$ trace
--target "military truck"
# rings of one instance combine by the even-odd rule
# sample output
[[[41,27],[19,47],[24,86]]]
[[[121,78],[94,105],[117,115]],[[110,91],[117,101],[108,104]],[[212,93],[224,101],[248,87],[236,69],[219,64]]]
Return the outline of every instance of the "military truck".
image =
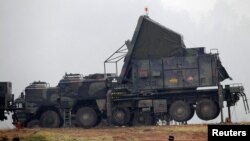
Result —
[[[186,48],[181,35],[172,30],[165,27],[154,21],[147,16],[140,16],[138,23],[131,41],[126,41],[124,46],[121,47],[103,63],[117,63],[124,58],[124,63],[120,74],[117,78],[117,86],[113,87],[111,91],[111,102],[112,112],[108,112],[108,115],[114,124],[118,125],[139,124],[153,124],[157,119],[174,120],[180,122],[185,122],[191,119],[195,112],[200,119],[205,120],[211,120],[216,118],[220,113],[223,107],[223,102],[227,101],[227,106],[230,112],[230,106],[234,106],[239,99],[239,95],[243,97],[244,104],[249,113],[249,110],[243,86],[227,85],[223,87],[219,82],[230,78],[226,70],[222,65],[217,50],[212,50],[207,54],[204,47]],[[223,123],[223,114],[222,121]]]
[[[0,121],[5,120],[8,118],[5,116],[5,112],[7,108],[8,109],[13,101],[12,89],[12,85],[11,82],[0,82]]]
[[[104,74],[95,74],[83,77],[81,74],[65,74],[56,87],[50,87],[48,83],[44,82],[34,82],[25,88],[25,93],[12,104],[18,106],[11,106],[5,103],[1,111],[14,109],[13,122],[20,122],[26,127],[33,127],[37,126],[46,127],[63,127],[74,126],[88,128],[94,127],[106,120],[108,125],[125,126],[148,125],[154,125],[158,119],[169,121],[185,122],[191,119],[195,112],[200,119],[205,120],[210,120],[215,119],[221,112],[221,118],[223,123],[223,114],[221,111],[223,107],[223,102],[227,102],[230,119],[230,108],[242,97],[246,112],[250,112],[243,86],[241,85],[230,85],[222,86],[219,82],[230,78],[226,70],[221,63],[218,52],[212,52],[206,53],[204,47],[186,48],[181,35],[172,30],[165,27],[154,21],[147,16],[140,16],[138,23],[131,41],[128,41],[104,61]],[[107,73],[106,63],[111,63],[115,64],[115,74]],[[124,61],[120,75],[118,71],[118,64],[122,60]],[[0,98],[5,100],[5,97]]]
[[[103,115],[103,104],[102,99],[106,98],[107,89],[106,84],[106,80],[102,78],[104,75],[97,74],[85,77],[79,74],[65,74],[65,76],[61,79],[56,87],[50,87],[48,83],[39,81],[34,82],[25,88],[25,97],[17,99],[14,103],[20,103],[21,99],[23,99],[24,108],[22,112],[16,112],[16,117],[13,117],[15,121],[21,121],[24,127],[34,127],[39,126],[43,127],[54,128],[62,126],[75,126],[88,128],[97,125],[100,121]]]

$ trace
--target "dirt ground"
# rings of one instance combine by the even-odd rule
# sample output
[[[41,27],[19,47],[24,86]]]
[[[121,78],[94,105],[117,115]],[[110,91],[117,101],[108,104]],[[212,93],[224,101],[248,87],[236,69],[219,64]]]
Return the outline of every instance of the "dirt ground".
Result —
[[[173,136],[175,141],[207,141],[207,125],[176,125],[174,126],[156,126],[134,127],[117,127],[94,129],[71,128],[51,129],[43,129],[45,128],[37,129],[22,129],[16,130],[18,129],[8,130],[0,130],[0,140],[6,141],[6,139],[10,141],[14,138],[17,138],[21,140],[28,141],[45,141],[49,140],[54,141],[85,141],[89,140],[94,141],[110,141],[108,140],[115,141],[141,141],[139,140],[146,141],[168,141],[169,136]]]

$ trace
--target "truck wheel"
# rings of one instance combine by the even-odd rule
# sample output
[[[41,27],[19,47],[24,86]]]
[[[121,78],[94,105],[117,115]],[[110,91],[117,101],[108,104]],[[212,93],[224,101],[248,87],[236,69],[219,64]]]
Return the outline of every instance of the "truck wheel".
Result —
[[[186,102],[181,100],[177,100],[179,101],[176,101],[172,104],[171,105],[169,111],[170,115],[172,118],[174,120],[178,122],[180,122],[187,121],[191,116],[191,109],[190,105]]]
[[[134,119],[134,125],[152,125],[153,123],[153,118],[150,112],[144,112],[140,113],[136,113]]]
[[[124,107],[115,107],[112,111],[112,121],[114,125],[123,126],[128,124],[130,120],[131,116],[131,114],[128,108]]]
[[[196,108],[196,113],[199,118],[203,120],[211,120],[217,117],[219,114],[220,113],[218,105],[213,101],[209,99],[202,99],[198,101]]]
[[[96,111],[92,108],[88,107],[83,107],[77,110],[76,118],[78,126],[86,128],[90,128],[95,126],[97,122],[97,115]]]
[[[40,123],[39,120],[35,119],[30,121],[27,123],[27,128],[39,128],[40,127]]]
[[[52,110],[48,110],[44,112],[43,112],[40,118],[40,123],[41,127],[54,128],[58,128],[60,125],[60,118],[57,112],[56,112]]]

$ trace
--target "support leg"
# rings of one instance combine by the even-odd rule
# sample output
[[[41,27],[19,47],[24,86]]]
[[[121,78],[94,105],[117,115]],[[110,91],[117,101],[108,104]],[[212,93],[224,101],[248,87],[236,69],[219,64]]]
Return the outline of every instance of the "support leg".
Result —
[[[221,110],[221,123],[224,123],[224,117],[223,112],[223,108],[221,108],[220,112]]]
[[[231,121],[231,110],[229,105],[228,107],[228,116],[230,123]]]

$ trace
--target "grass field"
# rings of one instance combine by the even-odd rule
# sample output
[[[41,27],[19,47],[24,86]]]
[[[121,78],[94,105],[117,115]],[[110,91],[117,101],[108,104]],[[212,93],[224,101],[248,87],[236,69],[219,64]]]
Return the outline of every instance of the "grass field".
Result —
[[[207,125],[177,125],[175,126],[156,126],[134,127],[117,127],[107,128],[93,129],[71,128],[47,129],[46,128],[36,129],[22,129],[16,130],[18,129],[8,130],[0,130],[0,140],[8,139],[10,141],[14,138],[18,138],[23,141],[90,141],[141,141],[139,140],[148,141],[167,141],[170,136],[174,136],[174,141],[207,141]]]

